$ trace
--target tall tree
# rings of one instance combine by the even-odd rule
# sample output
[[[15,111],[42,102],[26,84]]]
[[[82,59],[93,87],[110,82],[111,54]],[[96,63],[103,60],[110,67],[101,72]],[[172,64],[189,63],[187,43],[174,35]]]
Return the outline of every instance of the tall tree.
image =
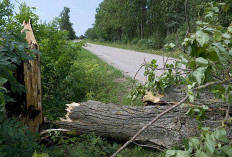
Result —
[[[65,30],[69,32],[69,39],[73,40],[74,39],[76,38],[75,32],[72,26],[73,25],[70,21],[70,17],[69,12],[70,14],[70,8],[66,7],[65,6],[60,15],[61,20],[60,21],[60,28],[61,30]]]

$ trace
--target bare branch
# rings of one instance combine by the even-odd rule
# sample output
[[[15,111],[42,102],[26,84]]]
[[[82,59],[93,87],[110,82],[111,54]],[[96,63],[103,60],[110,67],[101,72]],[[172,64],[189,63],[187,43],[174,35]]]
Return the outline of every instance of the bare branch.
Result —
[[[45,130],[40,133],[40,135],[41,135],[52,132],[58,131],[65,132],[69,132],[71,130],[63,129],[47,129],[49,130]]]
[[[132,142],[135,144],[142,147],[147,147],[156,149],[160,151],[164,151],[159,148],[159,147],[147,145],[140,144],[136,142]]]
[[[227,82],[230,82],[232,79],[232,77],[230,77],[226,79],[221,81],[216,81],[207,83],[204,85],[194,88],[192,89],[195,90],[199,90],[207,87],[212,85],[219,84],[223,84]]]
[[[142,68],[143,67],[146,65],[144,64],[143,63],[137,71],[133,79],[135,79],[138,73]]]

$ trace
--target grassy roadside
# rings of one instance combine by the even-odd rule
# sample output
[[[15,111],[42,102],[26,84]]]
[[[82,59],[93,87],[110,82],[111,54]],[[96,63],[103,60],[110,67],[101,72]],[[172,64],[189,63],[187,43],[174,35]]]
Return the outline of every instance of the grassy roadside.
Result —
[[[124,76],[121,71],[109,65],[93,54],[86,49],[82,48],[77,54],[76,60],[74,60],[69,71],[70,71],[68,75],[63,77],[59,84],[53,89],[46,89],[51,92],[45,92],[43,96],[43,100],[45,116],[50,120],[53,120],[63,116],[66,114],[65,108],[65,104],[72,102],[83,102],[89,100],[93,100],[100,101],[106,103],[113,103],[123,105],[131,105],[131,101],[127,97],[131,90],[132,86],[135,82],[132,78]],[[133,105],[142,105],[141,101],[137,99],[137,102],[133,102]]]
[[[79,97],[83,101],[90,100],[88,99],[109,103],[109,102],[124,105],[130,105],[130,101],[127,98],[132,86],[135,81],[131,78],[123,75],[122,71],[116,69],[112,66],[103,61],[95,55],[85,49],[82,49],[78,56],[78,59],[74,63],[72,69],[72,73],[70,76],[73,87],[73,91],[79,90],[78,95],[75,92],[75,97]]]
[[[68,103],[71,99],[71,102],[75,102],[86,101],[90,99],[100,101],[107,103],[109,102],[124,105],[130,105],[130,101],[126,98],[130,91],[134,80],[128,77],[125,77],[121,71],[109,65],[87,50],[81,49],[76,60],[73,63],[70,69],[70,73],[62,82],[61,87],[56,87],[59,89],[63,89],[62,96]],[[47,145],[45,144],[39,151],[49,154],[50,157],[65,156],[74,157],[78,156],[85,157],[104,157],[109,156],[115,152],[122,144],[114,141],[93,135],[86,135],[76,136],[64,134],[58,132],[58,133],[53,134],[49,140],[50,141]],[[155,157],[159,154],[155,150],[139,147],[141,146],[132,145],[121,152],[120,157],[142,157]],[[58,112],[63,108],[59,105],[52,104],[46,107],[45,112],[57,116],[57,112]],[[139,101],[135,105],[142,105]],[[64,105],[64,101],[59,104]],[[59,97],[56,98],[59,100]],[[55,103],[59,103],[58,101]]]
[[[162,50],[147,49],[149,48],[140,47],[137,45],[128,44],[116,43],[109,43],[97,41],[94,42],[94,41],[87,40],[87,42],[94,44],[96,44],[106,46],[118,48],[124,49],[137,51],[146,53],[159,55],[163,56],[163,55],[168,57],[179,58],[179,55],[182,53],[183,54],[180,50],[176,50],[172,52],[164,52],[164,50],[160,49]]]

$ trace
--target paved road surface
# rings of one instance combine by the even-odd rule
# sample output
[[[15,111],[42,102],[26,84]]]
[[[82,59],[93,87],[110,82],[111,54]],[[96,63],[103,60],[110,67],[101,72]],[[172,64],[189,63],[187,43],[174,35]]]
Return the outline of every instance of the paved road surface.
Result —
[[[145,62],[149,62],[153,59],[156,59],[159,66],[159,67],[163,67],[163,60],[163,56],[156,55],[139,52],[128,50],[123,49],[104,46],[93,44],[89,44],[84,48],[95,54],[100,58],[107,62],[109,64],[123,71],[125,75],[129,75],[133,78],[140,67],[144,62],[145,59],[147,61]],[[139,71],[139,72],[136,77],[136,78],[139,82],[143,83],[148,79],[143,75],[144,71],[144,68]],[[162,71],[157,71],[157,75],[161,75]]]

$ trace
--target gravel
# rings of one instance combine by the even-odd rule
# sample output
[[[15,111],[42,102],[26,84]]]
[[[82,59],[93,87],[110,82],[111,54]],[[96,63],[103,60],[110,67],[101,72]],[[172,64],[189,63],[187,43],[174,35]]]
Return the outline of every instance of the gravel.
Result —
[[[121,70],[124,74],[133,78],[138,70],[145,61],[149,62],[153,59],[157,59],[158,68],[162,68],[164,64],[163,60],[164,58],[164,61],[168,58],[166,57],[140,52],[111,47],[98,45],[89,43],[86,47],[83,47],[99,57],[100,58],[116,68]],[[143,67],[138,73],[135,79],[139,81],[140,83],[144,83],[147,79],[143,74],[145,69]],[[155,73],[159,76],[163,73],[160,70]],[[173,58],[169,58],[169,59],[174,60]],[[169,64],[172,61],[168,61]]]

